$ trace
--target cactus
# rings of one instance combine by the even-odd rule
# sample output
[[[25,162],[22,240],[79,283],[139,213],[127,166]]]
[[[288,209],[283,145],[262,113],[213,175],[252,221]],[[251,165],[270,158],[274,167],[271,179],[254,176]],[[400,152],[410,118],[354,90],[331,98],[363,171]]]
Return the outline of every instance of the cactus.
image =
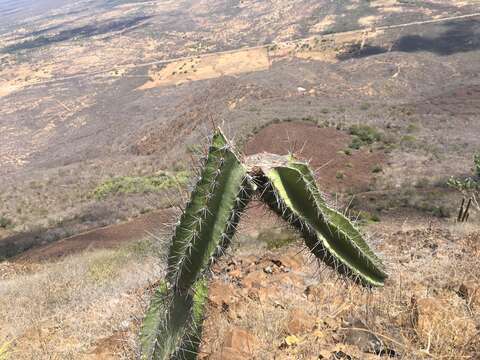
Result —
[[[216,257],[220,255],[229,244],[233,235],[241,213],[247,204],[253,193],[252,182],[248,180],[246,169],[232,150],[222,133],[218,131],[214,134],[207,158],[204,165],[203,170],[174,234],[168,259],[168,269],[167,278],[177,291],[188,290],[200,275],[208,268],[208,264]]]
[[[261,190],[262,198],[266,204],[302,233],[308,247],[314,255],[339,272],[349,276],[367,285],[381,286],[387,276],[379,259],[371,250],[360,233],[344,215],[329,207],[320,193],[316,185],[313,174],[307,165],[291,158],[286,160],[286,164],[273,166],[262,170],[263,176],[259,176],[259,186]]]
[[[218,130],[214,135],[200,176],[175,230],[169,252],[166,282],[158,288],[145,318],[141,335],[142,359],[178,359],[191,358],[196,352],[201,332],[201,321],[203,314],[203,305],[206,294],[206,287],[203,278],[213,261],[221,255],[229,245],[234,234],[241,214],[252,197],[254,190],[254,184],[223,134]]]
[[[142,359],[196,359],[197,350],[200,343],[203,318],[203,312],[207,294],[206,279],[199,279],[187,294],[182,294],[171,291],[167,283],[163,283],[158,287],[152,300],[143,323],[141,335]]]
[[[159,285],[152,300],[143,324],[140,339],[143,360],[195,359],[200,341],[204,309],[207,291],[207,275],[211,265],[230,245],[242,213],[251,199],[255,195],[281,216],[303,235],[306,245],[315,256],[339,272],[367,285],[382,286],[387,276],[379,259],[370,249],[359,232],[345,216],[329,207],[317,187],[313,174],[307,164],[290,157],[268,154],[255,155],[241,161],[221,131],[217,130],[214,135],[199,178],[182,215],[176,226],[169,251],[166,280]]]

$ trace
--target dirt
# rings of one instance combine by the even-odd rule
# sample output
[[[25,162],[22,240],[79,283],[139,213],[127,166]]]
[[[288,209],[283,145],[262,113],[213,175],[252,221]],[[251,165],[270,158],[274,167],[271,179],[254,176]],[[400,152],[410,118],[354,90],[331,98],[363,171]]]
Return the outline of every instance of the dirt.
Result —
[[[87,250],[92,251],[96,249],[118,247],[129,242],[133,242],[160,233],[164,234],[165,230],[175,217],[175,212],[172,208],[153,212],[130,221],[100,228],[66,238],[44,246],[36,247],[23,253],[11,260],[17,262],[26,262],[31,263],[57,260],[63,257]]]
[[[355,192],[364,191],[370,187],[375,180],[373,169],[384,165],[386,157],[383,151],[372,149],[368,147],[358,150],[349,149],[352,138],[347,132],[338,130],[334,128],[324,128],[308,123],[284,122],[286,123],[272,124],[262,129],[251,138],[245,145],[245,155],[251,155],[256,153],[267,152],[278,154],[284,154],[293,153],[301,159],[308,161],[315,171],[321,189],[328,189],[329,193],[350,191]],[[352,155],[345,155],[344,150],[350,150]]]

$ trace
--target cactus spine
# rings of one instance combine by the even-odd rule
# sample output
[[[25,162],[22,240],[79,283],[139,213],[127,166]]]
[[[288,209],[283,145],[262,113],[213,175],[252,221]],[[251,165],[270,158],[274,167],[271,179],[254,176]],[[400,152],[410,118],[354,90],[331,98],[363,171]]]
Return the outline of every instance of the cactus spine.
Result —
[[[217,130],[213,136],[209,151],[199,178],[174,233],[169,251],[166,279],[157,289],[147,312],[140,335],[142,360],[155,360],[195,359],[200,341],[204,309],[207,293],[207,272],[211,265],[229,247],[242,213],[251,199],[255,195],[302,233],[307,246],[316,257],[343,274],[370,286],[382,286],[387,276],[379,259],[371,250],[359,232],[344,215],[329,207],[317,187],[313,174],[307,164],[290,157],[267,154],[255,155],[246,159],[242,163],[221,131]]]

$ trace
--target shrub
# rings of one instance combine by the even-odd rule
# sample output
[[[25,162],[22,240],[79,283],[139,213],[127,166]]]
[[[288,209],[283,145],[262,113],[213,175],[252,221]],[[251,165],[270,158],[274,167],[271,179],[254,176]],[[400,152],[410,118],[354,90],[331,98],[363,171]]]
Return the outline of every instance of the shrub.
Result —
[[[367,125],[354,125],[349,128],[349,133],[354,136],[356,136],[363,142],[367,144],[371,144],[377,141],[381,141],[381,134],[379,131],[372,127]]]
[[[133,177],[127,176],[110,179],[95,188],[92,196],[98,200],[104,199],[111,195],[122,194],[158,192],[178,186],[183,186],[188,182],[189,174],[187,171],[180,171],[173,174],[171,173],[161,173],[157,175],[138,177]]]
[[[352,141],[349,147],[355,149],[359,149],[363,146],[372,144],[381,140],[382,139],[382,135],[379,131],[372,127],[367,125],[354,125],[349,128],[349,134],[353,136]]]
[[[382,166],[378,165],[375,165],[373,169],[372,170],[373,173],[379,173],[383,171],[383,170]]]
[[[13,224],[13,222],[9,219],[4,216],[0,216],[0,228],[4,228],[5,229],[11,227]]]

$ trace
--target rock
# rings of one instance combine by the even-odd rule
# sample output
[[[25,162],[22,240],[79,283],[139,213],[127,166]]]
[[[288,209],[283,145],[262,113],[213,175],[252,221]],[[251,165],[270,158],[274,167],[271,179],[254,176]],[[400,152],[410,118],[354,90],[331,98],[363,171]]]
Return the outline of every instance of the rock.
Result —
[[[383,345],[380,339],[376,335],[369,331],[367,327],[360,319],[356,318],[349,318],[346,324],[347,328],[342,330],[343,340],[346,344],[353,345],[357,346],[360,350],[364,352],[378,354],[382,353],[383,349]]]
[[[224,309],[225,307],[235,303],[238,299],[235,289],[232,285],[218,282],[213,282],[210,287],[208,293],[208,298],[210,303],[214,306],[218,308]]]
[[[248,354],[239,350],[227,347],[224,347],[219,351],[212,354],[207,358],[210,360],[250,360],[251,358],[252,357]]]
[[[288,268],[293,271],[300,270],[304,263],[303,255],[295,253],[291,253],[293,254],[288,254],[281,256],[277,259],[276,260],[280,261],[283,266]]]
[[[315,322],[313,318],[300,309],[297,308],[290,311],[289,315],[289,319],[287,325],[287,329],[290,334],[296,335],[305,333],[313,329]]]
[[[237,351],[241,353],[251,354],[252,353],[256,343],[256,340],[253,334],[243,329],[238,328],[234,328],[228,333],[225,338],[224,343],[225,348],[230,348]]]
[[[264,268],[263,271],[267,274],[273,274],[273,270],[271,266],[268,266]]]
[[[229,270],[228,275],[233,278],[240,279],[242,278],[242,273],[241,269],[234,269],[230,271]]]
[[[243,277],[242,282],[243,286],[247,288],[259,288],[263,286],[267,285],[266,278],[267,274],[265,274],[262,269],[261,273],[260,271],[253,271],[249,273]]]

